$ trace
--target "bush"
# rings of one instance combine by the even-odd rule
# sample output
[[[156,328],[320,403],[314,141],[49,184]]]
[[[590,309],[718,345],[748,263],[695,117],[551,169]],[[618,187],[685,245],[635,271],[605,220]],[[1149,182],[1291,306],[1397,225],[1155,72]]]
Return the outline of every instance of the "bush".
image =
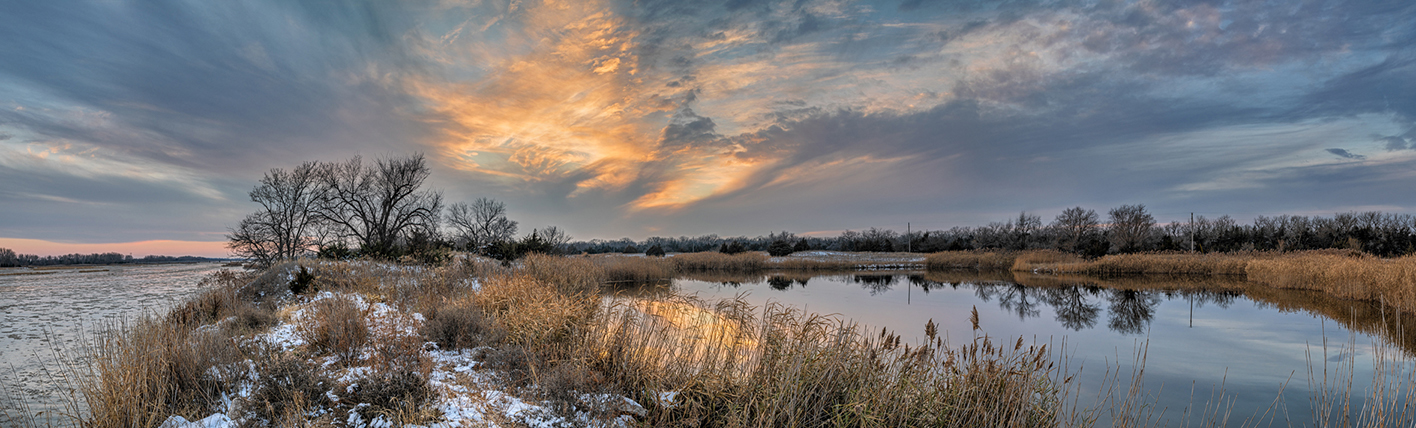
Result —
[[[434,396],[434,390],[424,375],[409,367],[400,367],[387,372],[379,373],[342,388],[346,395],[340,401],[348,403],[366,403],[370,406],[360,406],[354,409],[364,420],[372,420],[381,415],[388,416],[392,420],[405,419],[398,416],[417,416],[421,409]]]
[[[732,255],[735,254],[739,254],[747,251],[745,245],[739,241],[736,240],[723,243],[720,247],[719,252]]]
[[[769,245],[767,250],[769,254],[774,257],[780,257],[788,255],[795,251],[792,245],[784,240],[775,240]]]
[[[660,245],[655,244],[645,251],[646,256],[661,257],[665,256],[665,252]]]
[[[627,254],[632,254],[639,253],[639,250],[633,245],[628,245],[622,249],[622,253]]]
[[[261,349],[256,360],[258,375],[255,390],[247,403],[246,410],[253,413],[259,419],[270,421],[276,426],[292,426],[304,420],[306,411],[331,404],[326,392],[332,390],[335,382],[322,374],[316,364],[294,356],[285,354],[276,349]]]
[[[289,288],[292,293],[297,294],[302,294],[311,288],[310,286],[315,279],[315,276],[309,272],[305,266],[300,266],[299,272],[297,272],[289,283]]]
[[[339,357],[342,363],[347,364],[359,357],[362,349],[370,337],[370,329],[363,313],[355,302],[348,297],[337,296],[316,301],[312,308],[314,314],[306,316],[314,318],[298,324],[297,331],[312,348],[330,353]]]
[[[317,250],[317,257],[324,259],[343,260],[349,260],[358,256],[357,252],[346,245],[342,243],[334,243],[334,244],[322,246]]]
[[[437,343],[443,349],[471,348],[484,345],[491,345],[499,343],[505,338],[506,332],[497,326],[479,309],[463,305],[430,311],[420,331],[425,340]]]
[[[796,252],[807,251],[811,249],[810,245],[806,239],[799,239],[793,247],[793,251]]]

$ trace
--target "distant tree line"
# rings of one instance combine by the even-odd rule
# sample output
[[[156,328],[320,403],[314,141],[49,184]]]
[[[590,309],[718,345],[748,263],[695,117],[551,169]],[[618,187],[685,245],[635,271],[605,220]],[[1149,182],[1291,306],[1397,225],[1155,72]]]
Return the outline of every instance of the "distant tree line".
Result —
[[[41,256],[30,254],[18,254],[13,250],[5,248],[0,248],[0,267],[46,266],[84,264],[113,264],[146,263],[197,262],[212,260],[204,257],[188,256],[169,256],[151,255],[139,258],[114,252],[87,254],[72,254],[53,256]]]
[[[315,256],[334,258],[370,257],[381,259],[405,259],[435,261],[448,257],[450,251],[460,249],[506,260],[513,259],[530,252],[558,253],[570,238],[556,226],[537,229],[518,239],[516,235],[518,223],[507,218],[505,204],[482,197],[471,203],[454,203],[447,207],[445,217],[442,193],[421,188],[431,173],[422,154],[366,162],[359,156],[340,162],[307,162],[289,170],[275,168],[267,172],[249,194],[251,200],[261,207],[244,218],[228,233],[228,247],[234,255],[265,266],[283,260]]]
[[[790,251],[817,250],[883,252],[907,251],[926,253],[943,251],[1052,249],[1094,257],[1110,254],[1156,251],[1228,252],[1233,251],[1286,251],[1324,249],[1353,249],[1385,257],[1401,256],[1416,253],[1416,215],[1375,212],[1338,213],[1330,217],[1282,215],[1270,217],[1258,216],[1250,224],[1241,224],[1228,215],[1212,218],[1197,216],[1194,221],[1159,224],[1143,205],[1123,205],[1107,211],[1104,218],[1094,210],[1077,207],[1066,209],[1046,224],[1040,216],[1024,212],[1011,219],[975,227],[956,227],[945,230],[922,230],[903,233],[888,229],[872,228],[859,231],[848,230],[835,237],[798,236],[786,231],[757,237],[707,235],[692,237],[652,237],[642,241],[628,239],[579,241],[566,244],[569,252],[606,253],[655,247],[667,252],[717,251],[736,243],[749,251],[770,251],[775,255]]]

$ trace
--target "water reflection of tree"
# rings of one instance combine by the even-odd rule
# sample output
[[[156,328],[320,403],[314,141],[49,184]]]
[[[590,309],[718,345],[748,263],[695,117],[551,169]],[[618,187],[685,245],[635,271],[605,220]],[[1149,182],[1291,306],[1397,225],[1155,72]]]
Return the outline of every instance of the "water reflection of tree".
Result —
[[[976,293],[983,301],[988,301],[992,298],[997,298],[1001,309],[1018,314],[1019,320],[1025,320],[1030,317],[1036,317],[1040,315],[1039,303],[1042,303],[1038,289],[1015,283],[999,283],[977,284]]]
[[[1093,328],[1099,315],[1101,308],[1098,304],[1088,302],[1088,297],[1098,297],[1101,293],[1102,288],[1092,285],[1072,285],[1045,289],[1041,299],[1055,310],[1057,321],[1066,328],[1076,331]]]
[[[791,288],[793,281],[790,279],[783,276],[773,276],[769,277],[767,281],[769,286],[773,289],[778,290],[786,290]]]
[[[1123,334],[1136,334],[1143,333],[1154,316],[1155,309],[1161,301],[1160,291],[1147,291],[1124,289],[1110,289],[1107,298],[1110,303],[1109,309],[1110,315],[1108,328]]]
[[[896,279],[896,275],[854,275],[853,281],[869,291],[871,295],[876,295],[890,290]]]
[[[908,282],[913,286],[918,286],[927,294],[932,289],[942,289],[946,287],[956,289],[959,287],[959,283],[953,282],[943,282],[926,279],[923,275],[913,274],[908,276]]]

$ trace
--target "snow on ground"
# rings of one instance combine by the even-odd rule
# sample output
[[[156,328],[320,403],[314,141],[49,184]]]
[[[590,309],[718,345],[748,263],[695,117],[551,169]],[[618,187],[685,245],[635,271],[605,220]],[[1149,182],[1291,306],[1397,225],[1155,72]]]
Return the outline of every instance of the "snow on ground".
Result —
[[[631,425],[636,417],[648,414],[643,407],[623,395],[583,394],[576,406],[579,410],[570,415],[557,414],[548,403],[525,399],[516,395],[499,381],[501,374],[486,368],[476,357],[482,349],[438,350],[435,343],[426,343],[422,351],[435,365],[428,378],[436,396],[429,405],[441,412],[441,417],[427,428],[481,427],[507,424],[537,427],[625,427]],[[424,319],[420,313],[404,314],[382,302],[370,303],[364,296],[354,293],[319,292],[306,302],[294,304],[286,320],[250,340],[262,340],[288,353],[306,345],[297,327],[312,314],[312,304],[323,299],[342,297],[352,300],[366,315],[370,325],[372,343],[407,335],[416,336]],[[223,393],[226,410],[197,421],[190,421],[174,414],[160,428],[236,428],[244,418],[238,402],[253,395],[258,374],[254,363],[248,360],[236,367],[213,368],[213,374],[236,373],[243,378],[234,391]],[[341,384],[355,384],[373,373],[370,367],[338,368],[336,356],[315,361],[333,378]],[[368,428],[392,428],[392,423],[381,416],[367,421],[352,410],[344,421],[349,427]],[[342,392],[336,388],[325,393],[336,402]],[[618,415],[609,419],[596,419],[592,413]],[[315,411],[317,417],[329,411]],[[364,353],[371,356],[372,348]]]

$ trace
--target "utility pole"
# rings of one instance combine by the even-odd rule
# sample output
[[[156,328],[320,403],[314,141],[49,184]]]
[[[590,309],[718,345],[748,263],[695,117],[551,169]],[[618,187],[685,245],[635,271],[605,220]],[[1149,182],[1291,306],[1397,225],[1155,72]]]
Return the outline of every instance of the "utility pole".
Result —
[[[906,236],[907,244],[907,253],[912,251],[911,245],[912,243],[912,237],[910,224],[911,223],[907,222],[907,232]]]
[[[1190,219],[1189,232],[1190,232],[1189,247],[1190,252],[1193,253],[1194,251],[1194,216],[1193,211],[1190,215]]]

